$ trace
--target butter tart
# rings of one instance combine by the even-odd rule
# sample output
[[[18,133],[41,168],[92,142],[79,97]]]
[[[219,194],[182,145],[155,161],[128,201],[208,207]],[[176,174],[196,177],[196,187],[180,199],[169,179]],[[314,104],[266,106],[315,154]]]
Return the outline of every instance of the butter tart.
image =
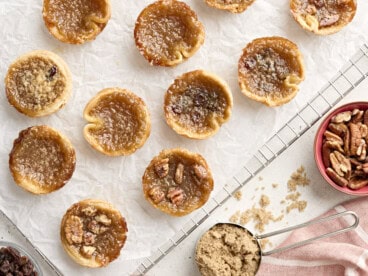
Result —
[[[110,5],[110,0],[43,0],[43,17],[46,27],[53,36],[60,41],[72,44],[81,44],[95,39],[98,34],[100,34],[107,24],[111,16]]]
[[[98,93],[86,106],[84,112],[84,118],[89,122],[84,129],[84,137],[93,148],[106,155],[112,156],[127,155],[131,154],[143,146],[150,134],[151,125],[150,120],[150,116],[146,105],[142,99],[131,92],[127,90],[119,88],[107,88]]]
[[[230,117],[233,103],[231,91],[226,83],[216,75],[200,70],[196,70],[184,74],[176,79],[166,92],[164,102],[164,111],[167,124],[175,131],[179,134],[190,138],[199,139],[204,139],[215,134],[219,129],[221,125],[227,121]]]
[[[126,221],[119,211],[113,207],[110,203],[101,200],[91,199],[86,199],[71,206],[63,217],[60,229],[61,242],[64,249],[71,258],[77,263],[83,266],[95,268],[106,266],[115,259],[118,258],[126,240],[128,231]]]
[[[59,56],[51,52],[42,50],[36,50],[28,53],[17,58],[9,67],[5,80],[5,87],[7,98],[10,104],[20,112],[31,117],[36,117],[48,115],[55,112],[64,106],[71,94],[72,85],[71,74],[67,65]]]
[[[239,85],[243,94],[254,100],[258,101],[269,106],[278,106],[286,103],[295,97],[298,90],[298,85],[304,78],[304,65],[302,56],[296,44],[282,37],[265,37],[256,39],[251,42],[243,49],[243,53],[238,62],[238,75]]]
[[[352,21],[355,15],[357,7],[356,0],[290,0],[290,9],[294,18],[303,29],[321,35],[326,35],[335,33],[341,30],[345,26]]]
[[[135,42],[141,54],[148,60],[151,65],[170,66],[174,66],[182,62],[193,55],[199,48],[203,44],[205,35],[203,25],[198,19],[196,13],[184,2],[173,0],[159,0],[149,5],[141,12],[136,21],[134,33]]]
[[[64,136],[54,129],[44,125],[30,127],[20,132],[18,137],[14,142],[9,158],[9,167],[16,184],[28,191],[35,194],[46,194],[62,188],[71,178],[75,169],[76,159],[75,151],[70,141]]]
[[[233,13],[240,13],[245,11],[255,0],[205,0],[206,3],[210,6],[218,9],[223,10],[229,11]]]
[[[208,199],[213,188],[213,180],[211,172],[204,158],[200,155],[184,149],[176,148],[162,151],[158,156],[154,157],[146,169],[142,179],[144,195],[148,202],[161,211],[173,216],[183,216],[188,214],[204,205]]]

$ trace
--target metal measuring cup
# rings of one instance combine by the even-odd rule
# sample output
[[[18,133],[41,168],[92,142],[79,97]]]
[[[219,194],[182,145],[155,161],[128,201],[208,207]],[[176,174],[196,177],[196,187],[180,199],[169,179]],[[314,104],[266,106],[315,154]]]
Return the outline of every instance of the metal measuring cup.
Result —
[[[198,246],[204,234],[205,234],[215,227],[221,225],[226,225],[226,226],[239,228],[247,232],[255,242],[258,247],[258,252],[254,255],[259,256],[257,267],[254,273],[255,275],[258,270],[262,260],[262,256],[265,256],[281,252],[304,245],[327,237],[331,237],[351,230],[356,228],[359,223],[359,217],[354,212],[350,211],[347,211],[335,214],[315,220],[282,229],[264,234],[258,235],[254,234],[244,227],[238,224],[230,223],[217,223],[204,233],[197,243],[196,256],[196,261],[199,268],[202,266],[198,262],[197,256],[198,252]],[[353,223],[346,227],[341,228],[334,231],[313,237],[309,239],[304,240],[290,244],[283,247],[268,251],[263,251],[261,247],[260,241],[263,239],[274,236],[311,225],[318,224],[336,219],[345,216],[353,216]]]

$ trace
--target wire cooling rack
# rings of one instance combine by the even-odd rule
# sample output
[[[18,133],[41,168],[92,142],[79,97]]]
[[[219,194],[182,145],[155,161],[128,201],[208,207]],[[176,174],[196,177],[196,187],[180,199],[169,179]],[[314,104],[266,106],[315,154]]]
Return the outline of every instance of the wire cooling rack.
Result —
[[[235,176],[203,207],[182,227],[183,228],[161,246],[151,256],[144,259],[133,275],[143,275],[146,273],[187,237],[213,213],[218,208],[228,200],[236,192],[249,182],[252,178],[266,167],[310,128],[324,115],[359,84],[368,77],[368,47],[365,43],[349,60],[344,66],[308,103],[275,134],[258,150]]]

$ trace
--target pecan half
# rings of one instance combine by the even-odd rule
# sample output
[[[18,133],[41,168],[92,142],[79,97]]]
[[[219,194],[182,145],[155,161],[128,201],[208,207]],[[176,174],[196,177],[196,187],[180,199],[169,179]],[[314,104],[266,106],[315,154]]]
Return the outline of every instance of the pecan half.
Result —
[[[331,15],[327,15],[320,20],[319,25],[321,27],[325,27],[330,26],[337,22],[340,18],[340,15],[338,14],[329,14]]]
[[[344,139],[344,151],[347,156],[348,156],[352,155],[350,153],[350,144],[351,138],[350,131],[347,127],[347,131],[345,132]]]
[[[183,204],[184,200],[185,200],[185,196],[184,192],[181,188],[175,187],[177,188],[170,188],[167,194],[168,199],[174,204],[178,206]]]
[[[344,149],[342,148],[341,144],[340,144],[336,141],[326,141],[325,143],[328,148],[339,151],[339,152],[344,153]]]
[[[179,163],[177,166],[175,174],[175,181],[177,184],[181,184],[183,180],[184,166],[182,163]]]
[[[354,109],[352,112],[352,116],[351,121],[353,123],[361,123],[363,120],[364,111],[362,111],[358,109]]]
[[[95,235],[90,232],[85,232],[83,236],[83,240],[84,244],[89,245],[91,245],[95,243],[95,241],[96,235]]]
[[[343,137],[345,134],[347,130],[347,126],[345,124],[341,123],[337,124],[335,123],[331,123],[328,125],[328,129],[335,134],[341,137]]]
[[[65,227],[65,232],[66,238],[69,244],[78,244],[82,243],[83,239],[83,226],[82,222],[80,218],[76,216],[72,216],[67,219]]]
[[[325,131],[324,136],[325,136],[327,141],[330,141],[335,142],[341,145],[345,144],[343,143],[343,139],[339,136],[335,134],[330,131],[326,130],[328,131]]]
[[[350,111],[344,111],[346,112],[342,112],[337,114],[331,118],[331,122],[334,123],[338,123],[349,122],[351,119],[352,112]]]
[[[368,126],[368,111],[367,109],[364,113],[363,118],[363,123]]]
[[[148,193],[153,202],[156,204],[160,203],[165,197],[165,193],[159,188],[161,187],[156,186],[152,188],[151,188]]]
[[[345,187],[348,185],[348,180],[338,175],[333,169],[329,168],[327,168],[326,171],[327,175],[337,184],[340,186]]]
[[[357,151],[361,143],[362,138],[361,133],[357,124],[350,123],[349,125],[350,133],[350,154],[353,155],[357,155]]]
[[[106,216],[105,214],[102,214],[97,216],[96,215],[95,220],[98,222],[102,223],[102,224],[107,226],[111,225],[111,219]]]
[[[154,166],[155,171],[157,175],[161,178],[163,178],[168,175],[169,169],[169,160],[170,159],[167,158],[157,161],[155,165]]]
[[[323,162],[325,166],[326,167],[330,167],[330,158],[331,150],[328,146],[326,142],[324,144],[323,142],[322,151],[322,156]]]
[[[207,178],[207,172],[206,168],[205,168],[201,165],[197,164],[193,166],[194,173],[195,175],[198,179],[198,180],[202,180]]]
[[[95,215],[97,210],[96,208],[92,206],[89,206],[83,209],[82,210],[83,213],[88,216],[93,216]]]
[[[339,176],[344,177],[348,179],[350,177],[351,173],[351,164],[349,159],[344,156],[344,155],[337,151],[335,151],[330,154],[330,160],[332,167]]]
[[[362,138],[366,138],[368,134],[368,126],[364,124],[359,124],[359,129],[361,133]]]
[[[368,163],[364,163],[361,167],[363,172],[367,174],[368,174]]]
[[[354,190],[362,188],[368,185],[368,179],[358,178],[351,178],[348,183],[348,187]]]

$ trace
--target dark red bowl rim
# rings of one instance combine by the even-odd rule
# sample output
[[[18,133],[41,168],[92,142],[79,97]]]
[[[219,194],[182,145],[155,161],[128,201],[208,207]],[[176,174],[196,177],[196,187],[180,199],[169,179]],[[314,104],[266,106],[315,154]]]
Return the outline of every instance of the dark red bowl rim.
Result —
[[[361,102],[353,102],[345,104],[335,109],[328,114],[320,125],[316,133],[314,143],[314,155],[316,164],[319,171],[325,180],[332,186],[336,189],[342,192],[347,194],[361,196],[368,195],[368,186],[362,188],[357,190],[353,190],[349,188],[340,186],[335,183],[326,173],[326,168],[323,163],[322,154],[322,149],[323,133],[327,128],[330,121],[332,117],[338,113],[350,110],[357,108],[366,111],[368,108],[368,102],[359,101]]]

